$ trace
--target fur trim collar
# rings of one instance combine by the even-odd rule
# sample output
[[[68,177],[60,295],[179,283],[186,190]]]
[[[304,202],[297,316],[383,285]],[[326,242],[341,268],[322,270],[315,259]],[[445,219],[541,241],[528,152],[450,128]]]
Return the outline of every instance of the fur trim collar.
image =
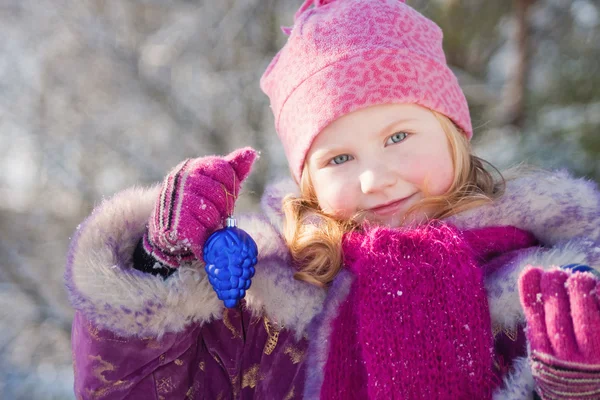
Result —
[[[467,229],[498,225],[510,225],[531,232],[541,242],[542,247],[519,251],[505,258],[506,264],[485,278],[492,320],[494,324],[510,328],[525,321],[518,294],[517,283],[520,275],[525,266],[532,265],[547,268],[573,263],[582,263],[596,268],[600,267],[600,195],[594,182],[574,178],[564,171],[554,173],[542,172],[528,172],[507,181],[505,194],[493,203],[473,209],[447,219],[460,228]]]
[[[94,323],[122,335],[159,336],[171,331],[179,331],[192,322],[206,322],[221,315],[223,307],[210,286],[201,264],[181,268],[167,280],[137,271],[131,266],[131,255],[144,230],[158,192],[158,186],[150,189],[129,189],[102,203],[76,231],[69,253],[65,278],[72,304]],[[510,328],[524,319],[516,289],[518,275],[527,264],[548,266],[579,262],[598,267],[600,263],[600,195],[592,182],[573,178],[564,172],[553,173],[531,173],[508,181],[505,195],[492,204],[473,209],[451,218],[450,222],[464,229],[498,225],[512,225],[532,232],[547,248],[528,249],[506,259],[507,264],[486,278],[492,320],[496,324]],[[268,187],[261,202],[265,216],[249,215],[239,217],[239,226],[249,232],[256,240],[260,251],[259,265],[246,299],[248,308],[255,314],[265,312],[274,320],[301,335],[305,333],[311,320],[322,311],[327,294],[325,290],[294,280],[287,249],[281,237],[282,223],[281,201],[286,194],[299,192],[296,184],[289,179]]]
[[[525,172],[518,177],[508,179],[505,194],[493,203],[468,210],[447,220],[460,228],[474,228],[497,225],[508,225],[529,231],[545,246],[552,246],[577,238],[586,238],[597,243],[600,239],[600,196],[597,185],[592,181],[573,177],[565,171],[552,172]],[[600,260],[600,248],[593,253],[595,264]]]
[[[204,323],[221,316],[224,306],[214,292],[208,280],[202,263],[198,262],[190,266],[183,266],[167,279],[135,270],[132,265],[133,250],[142,236],[158,194],[159,187],[148,189],[133,188],[122,192],[111,199],[104,201],[78,228],[71,243],[65,276],[66,283],[71,303],[96,325],[124,336],[161,336],[168,332],[179,332],[192,322]],[[286,246],[278,232],[265,218],[257,215],[244,215],[239,218],[237,226],[248,231],[255,240],[260,250],[256,272],[246,296],[246,305],[255,316],[264,312],[278,324],[294,331],[298,338],[304,333],[313,317],[321,312],[326,294],[325,290],[293,279],[294,270],[289,267],[289,255]]]
[[[170,331],[181,331],[189,323],[208,321],[220,315],[222,307],[199,264],[181,268],[168,279],[135,270],[132,266],[133,250],[142,236],[158,194],[159,187],[148,189],[131,188],[118,194],[110,200],[106,200],[79,226],[71,243],[65,276],[66,285],[72,305],[84,314],[86,318],[99,327],[108,329],[122,336],[160,336]]]

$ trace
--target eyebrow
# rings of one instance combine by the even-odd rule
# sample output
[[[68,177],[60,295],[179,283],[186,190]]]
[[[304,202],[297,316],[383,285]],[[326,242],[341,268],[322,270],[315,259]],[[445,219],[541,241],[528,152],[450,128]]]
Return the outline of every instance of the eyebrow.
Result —
[[[404,117],[394,121],[383,128],[379,131],[379,135],[383,135],[382,134],[390,131],[393,127],[402,123],[414,122],[416,118],[410,117]]]

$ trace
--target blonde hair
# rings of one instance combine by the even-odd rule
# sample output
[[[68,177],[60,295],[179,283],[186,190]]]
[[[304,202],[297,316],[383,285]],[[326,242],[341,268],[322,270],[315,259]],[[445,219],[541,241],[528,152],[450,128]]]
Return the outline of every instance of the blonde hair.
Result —
[[[284,236],[298,271],[294,274],[294,278],[322,287],[327,286],[335,277],[343,266],[342,243],[343,235],[353,230],[360,229],[360,224],[354,219],[342,220],[321,211],[307,168],[304,168],[300,183],[300,196],[288,195],[283,199],[284,223]],[[451,120],[439,113],[432,111],[446,134],[454,168],[453,183],[445,194],[437,196],[427,196],[417,204],[407,211],[406,215],[421,210],[427,210],[429,219],[443,219],[466,210],[492,201],[503,193],[505,181],[499,171],[489,163],[471,154],[470,143],[462,132]],[[485,163],[497,174],[496,178],[484,167]]]

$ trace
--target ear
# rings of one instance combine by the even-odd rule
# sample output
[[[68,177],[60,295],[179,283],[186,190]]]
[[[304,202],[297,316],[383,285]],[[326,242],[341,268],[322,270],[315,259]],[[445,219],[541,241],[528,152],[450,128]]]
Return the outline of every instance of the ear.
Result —
[[[259,157],[259,153],[255,150],[250,147],[246,147],[234,151],[228,155],[223,158],[231,165],[235,172],[237,177],[240,182],[244,181],[251,171],[252,166],[255,160]]]

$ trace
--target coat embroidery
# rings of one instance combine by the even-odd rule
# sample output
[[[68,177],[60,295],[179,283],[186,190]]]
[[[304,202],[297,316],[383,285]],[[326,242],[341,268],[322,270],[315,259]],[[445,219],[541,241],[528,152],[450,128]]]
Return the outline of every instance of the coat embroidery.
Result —
[[[112,392],[120,390],[124,390],[134,385],[134,382],[130,382],[121,380],[111,381],[105,378],[103,374],[108,371],[114,371],[116,366],[102,359],[100,355],[95,356],[89,356],[90,359],[98,361],[100,365],[94,368],[92,372],[98,381],[106,385],[106,386],[97,390],[87,390],[87,394],[90,398],[94,399],[102,397]]]
[[[174,386],[172,381],[172,377],[165,377],[167,378],[162,378],[158,381],[157,386],[157,392],[161,393],[162,394],[166,394],[170,392],[174,389]]]
[[[247,387],[254,388],[257,386],[257,383],[265,378],[263,373],[260,370],[259,364],[255,364],[249,368],[243,373],[242,380],[242,389]]]
[[[223,313],[223,317],[222,319],[223,323],[231,332],[233,336],[232,339],[238,338],[242,338],[241,334],[237,331],[231,322],[229,318],[229,309],[225,309]]]
[[[284,349],[284,354],[287,354],[290,358],[293,364],[297,364],[303,361],[305,357],[305,350],[298,349],[294,347],[291,344]]]
[[[494,325],[493,329],[492,330],[493,337],[496,338],[500,332],[504,333],[510,340],[514,342],[516,341],[518,336],[518,332],[517,328],[501,327],[503,326],[498,325]]]
[[[272,354],[272,353],[277,345],[280,331],[283,327],[281,327],[273,323],[265,316],[263,319],[265,329],[268,335],[268,338],[265,344],[264,350],[264,354],[268,355]]]
[[[285,396],[284,400],[290,400],[294,398],[295,394],[295,388],[293,385],[289,393]]]

